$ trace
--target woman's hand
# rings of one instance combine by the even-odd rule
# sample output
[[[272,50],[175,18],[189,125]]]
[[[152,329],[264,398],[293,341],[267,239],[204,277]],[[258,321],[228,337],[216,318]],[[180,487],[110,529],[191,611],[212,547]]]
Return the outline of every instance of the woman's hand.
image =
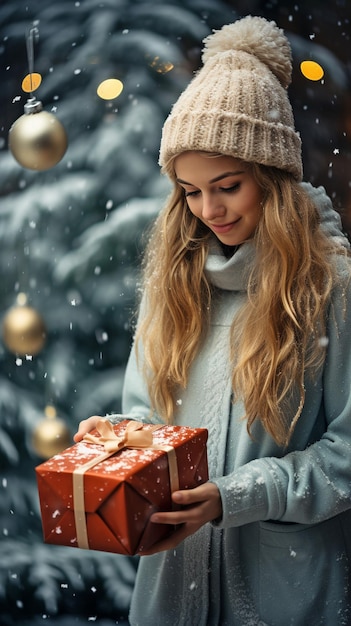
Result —
[[[97,423],[101,418],[101,416],[98,416],[94,415],[85,420],[81,421],[79,424],[78,430],[76,434],[75,434],[73,438],[75,442],[78,442],[82,440],[85,434],[86,434],[95,428]]]
[[[182,507],[178,510],[169,512],[157,512],[150,517],[151,523],[159,523],[181,526],[170,537],[157,543],[148,551],[141,551],[139,554],[143,556],[166,550],[173,549],[188,536],[194,533],[203,525],[222,516],[222,507],[220,493],[215,483],[207,482],[193,489],[176,491],[172,495],[172,499],[176,505]]]

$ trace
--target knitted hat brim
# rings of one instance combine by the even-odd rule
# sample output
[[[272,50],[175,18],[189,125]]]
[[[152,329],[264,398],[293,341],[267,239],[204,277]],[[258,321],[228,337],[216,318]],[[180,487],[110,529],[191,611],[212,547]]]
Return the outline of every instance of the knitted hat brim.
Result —
[[[215,115],[210,112],[194,113],[183,111],[181,116],[173,115],[166,120],[163,130],[160,157],[163,172],[174,178],[172,159],[182,152],[189,151],[218,152],[219,143],[221,154],[234,157],[247,162],[253,162],[286,170],[292,174],[297,181],[302,180],[302,162],[295,156],[301,152],[301,140],[299,134],[292,128],[281,123],[271,123],[242,114],[234,116],[230,113],[216,111]],[[265,149],[267,145],[273,146],[269,152]]]

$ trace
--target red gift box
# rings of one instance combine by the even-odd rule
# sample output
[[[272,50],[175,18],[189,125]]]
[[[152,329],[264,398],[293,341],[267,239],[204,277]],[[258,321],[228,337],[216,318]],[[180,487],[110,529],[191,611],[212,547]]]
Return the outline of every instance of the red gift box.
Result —
[[[174,532],[174,527],[164,524],[153,524],[148,520],[155,511],[170,511],[174,507],[170,494],[177,489],[193,488],[208,480],[207,451],[207,430],[177,426],[156,426],[126,420],[114,426],[107,420],[101,420],[97,426],[99,430],[87,435],[85,439],[36,467],[44,541],[48,543],[131,555],[150,548],[155,543]]]

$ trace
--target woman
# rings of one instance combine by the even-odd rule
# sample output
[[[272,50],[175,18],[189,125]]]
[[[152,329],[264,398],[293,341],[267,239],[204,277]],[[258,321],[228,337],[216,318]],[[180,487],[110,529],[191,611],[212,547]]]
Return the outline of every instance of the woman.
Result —
[[[296,132],[287,92],[291,74],[291,54],[287,39],[274,23],[254,16],[224,27],[205,40],[204,65],[171,110],[163,130],[159,163],[174,183],[174,191],[154,227],[145,259],[143,294],[136,337],[126,371],[123,410],[130,418],[208,428],[209,482],[191,490],[174,492],[173,498],[181,510],[152,515],[152,522],[180,525],[175,534],[160,543],[140,561],[130,615],[131,626],[171,625],[208,626],[226,625],[313,626],[351,623],[350,559],[351,555],[351,314],[350,265],[347,248],[339,239],[323,191],[301,183],[302,172],[300,138]],[[95,425],[95,415],[81,423],[76,441]]]

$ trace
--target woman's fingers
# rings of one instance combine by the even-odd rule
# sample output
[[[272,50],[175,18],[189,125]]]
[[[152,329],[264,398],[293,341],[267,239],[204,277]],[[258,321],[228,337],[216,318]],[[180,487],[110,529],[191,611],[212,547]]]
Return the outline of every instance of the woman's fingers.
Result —
[[[101,416],[97,416],[95,415],[81,421],[79,424],[78,430],[75,434],[73,438],[75,442],[78,442],[82,440],[85,434],[86,434],[95,428],[98,420],[101,419]]]
[[[174,502],[181,506],[181,508],[173,511],[154,513],[150,518],[151,523],[168,524],[177,527],[171,536],[157,543],[149,550],[140,552],[141,555],[148,555],[165,550],[174,549],[179,543],[199,529],[204,524],[218,518],[222,515],[222,509],[221,500],[218,488],[214,483],[209,482],[193,489],[177,491],[172,494],[172,498]]]

